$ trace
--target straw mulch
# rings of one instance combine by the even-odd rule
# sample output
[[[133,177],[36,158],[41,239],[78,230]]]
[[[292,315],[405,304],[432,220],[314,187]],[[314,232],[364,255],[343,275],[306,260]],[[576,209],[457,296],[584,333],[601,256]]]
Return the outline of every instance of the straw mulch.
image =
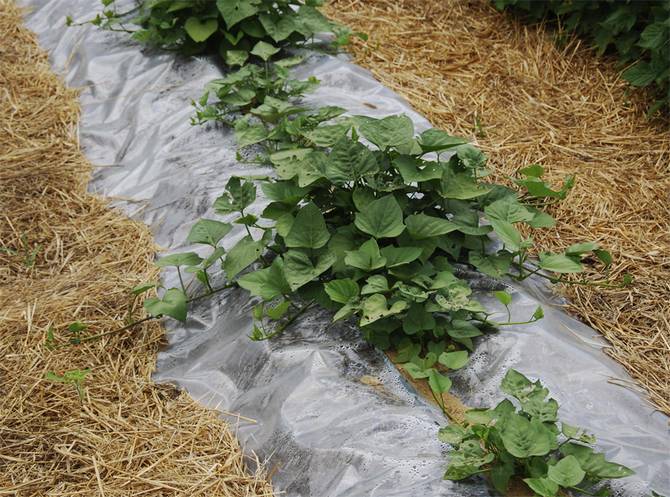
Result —
[[[0,495],[25,496],[101,496],[170,495],[246,497],[274,495],[262,474],[249,475],[239,446],[228,425],[173,388],[152,384],[150,377],[164,330],[155,322],[127,333],[115,334],[75,347],[68,344],[67,325],[76,320],[88,324],[87,334],[103,333],[120,328],[129,309],[129,288],[158,276],[152,262],[155,249],[149,229],[110,209],[104,201],[85,192],[91,168],[79,149],[76,133],[78,117],[77,92],[67,89],[50,70],[46,55],[39,49],[34,35],[21,26],[21,16],[11,0],[0,1],[0,265]],[[90,368],[81,401],[74,385],[44,380],[48,371],[58,374],[77,368]],[[47,338],[50,327],[54,333],[55,348],[48,348]]]
[[[616,259],[611,277],[632,274],[636,284],[621,290],[572,285],[564,289],[573,312],[604,335],[611,345],[610,352],[648,392],[655,406],[670,415],[670,197],[670,133],[666,122],[646,121],[644,95],[632,94],[618,77],[614,62],[597,58],[584,42],[570,38],[561,45],[544,27],[526,26],[494,10],[486,0],[333,0],[328,7],[329,16],[369,35],[369,42],[357,41],[351,49],[356,62],[370,69],[381,82],[401,94],[436,126],[473,139],[490,155],[490,166],[499,178],[531,163],[542,163],[556,182],[568,174],[577,174],[577,183],[568,200],[552,209],[559,222],[556,228],[536,234],[536,244],[546,249],[560,249],[578,241],[595,240],[608,248]]]

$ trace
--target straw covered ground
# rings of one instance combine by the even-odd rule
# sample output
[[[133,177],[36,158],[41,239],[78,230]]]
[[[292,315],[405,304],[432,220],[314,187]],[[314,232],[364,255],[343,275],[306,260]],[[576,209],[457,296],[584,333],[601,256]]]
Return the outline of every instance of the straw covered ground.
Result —
[[[0,495],[25,496],[101,496],[170,495],[248,497],[273,495],[271,487],[260,474],[250,475],[239,446],[228,425],[173,388],[153,384],[150,377],[164,332],[156,322],[127,333],[114,333],[76,347],[68,344],[67,325],[76,320],[88,324],[87,334],[97,334],[119,329],[129,308],[129,288],[157,277],[153,259],[155,249],[149,229],[110,209],[104,201],[85,192],[91,168],[81,152],[77,141],[78,101],[76,92],[65,88],[51,69],[33,34],[22,27],[20,14],[12,0],[0,0],[0,221],[0,444]],[[69,370],[90,368],[80,399],[74,384],[45,380],[46,373],[61,375]],[[49,329],[53,329],[53,344],[48,339]]]
[[[402,95],[437,127],[472,138],[488,153],[494,174],[500,179],[531,163],[545,164],[549,177],[557,181],[568,174],[577,174],[577,184],[566,201],[552,208],[559,224],[535,238],[540,247],[557,250],[579,241],[597,241],[614,254],[613,278],[630,272],[636,282],[627,288],[601,288],[590,286],[569,286],[563,290],[571,301],[570,310],[603,334],[611,345],[608,351],[646,389],[654,405],[670,415],[670,134],[667,121],[645,119],[645,95],[630,94],[626,84],[618,78],[614,61],[599,59],[585,43],[571,38],[558,44],[552,31],[541,26],[527,26],[493,9],[487,0],[333,0],[326,11],[333,18],[369,35],[368,42],[359,41],[351,48],[356,62],[372,71],[379,80]]]

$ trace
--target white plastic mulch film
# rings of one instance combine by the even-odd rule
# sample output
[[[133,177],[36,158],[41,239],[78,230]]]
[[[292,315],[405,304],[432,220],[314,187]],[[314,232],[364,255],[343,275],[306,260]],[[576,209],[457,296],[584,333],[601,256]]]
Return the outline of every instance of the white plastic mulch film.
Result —
[[[435,438],[439,426],[447,423],[439,410],[418,397],[383,354],[362,341],[354,326],[331,324],[329,314],[314,310],[280,337],[266,342],[251,342],[250,300],[244,291],[232,291],[201,301],[184,326],[168,322],[169,347],[160,355],[155,380],[179,385],[204,404],[243,417],[230,417],[246,450],[255,452],[274,472],[274,487],[288,497],[336,497],[479,496],[490,495],[484,480],[459,484],[442,480],[448,449]],[[69,86],[82,88],[81,143],[88,158],[97,166],[90,189],[111,198],[130,215],[150,225],[158,244],[170,251],[183,251],[190,226],[203,215],[215,216],[209,208],[231,176],[258,174],[267,170],[238,163],[233,134],[221,126],[190,126],[191,100],[199,97],[206,82],[221,76],[221,69],[207,59],[180,58],[168,53],[146,50],[121,33],[104,32],[89,26],[66,29],[63,18],[68,14],[81,21],[99,8],[99,0],[28,0],[27,25],[38,34],[43,47],[49,51],[54,69],[63,76]],[[497,386],[509,366],[543,381],[561,406],[560,417],[569,423],[584,426],[598,436],[598,446],[611,459],[635,469],[636,476],[613,483],[619,495],[670,494],[670,437],[667,418],[649,407],[620,366],[605,356],[598,333],[565,314],[554,297],[540,284],[514,288],[514,319],[528,317],[540,302],[547,316],[536,324],[509,328],[481,340],[469,365],[454,376],[454,393],[468,406],[492,406],[502,398]],[[365,71],[340,58],[314,55],[296,71],[302,76],[314,75],[321,80],[320,89],[306,100],[319,105],[339,105],[354,113],[378,117],[404,112],[414,120],[418,132],[430,124]],[[166,287],[176,284],[176,274],[164,273]],[[251,210],[261,212],[264,202],[260,197]],[[486,305],[497,306],[492,300],[483,296]]]

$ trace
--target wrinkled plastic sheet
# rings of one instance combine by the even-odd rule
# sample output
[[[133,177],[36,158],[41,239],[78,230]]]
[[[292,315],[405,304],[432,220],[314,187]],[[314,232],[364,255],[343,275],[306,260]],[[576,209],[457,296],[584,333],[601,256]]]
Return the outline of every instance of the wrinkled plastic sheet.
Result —
[[[199,302],[184,326],[167,321],[169,345],[159,356],[155,380],[179,385],[205,405],[243,416],[227,418],[238,425],[238,434],[247,451],[253,451],[275,472],[274,487],[289,497],[340,497],[473,496],[490,495],[484,482],[455,483],[441,480],[447,448],[436,440],[437,427],[446,423],[440,411],[419,397],[382,353],[362,341],[355,327],[345,324],[332,325],[328,313],[316,310],[305,315],[281,337],[263,343],[249,341],[251,301],[243,291],[233,290]],[[50,54],[54,69],[62,74],[69,86],[82,88],[81,144],[92,163],[98,165],[89,189],[111,198],[132,217],[149,224],[158,243],[171,252],[195,248],[183,246],[190,227],[200,216],[213,215],[210,206],[231,176],[267,173],[267,169],[238,164],[232,132],[220,126],[199,127],[188,124],[193,111],[189,101],[200,96],[205,83],[221,75],[220,69],[208,59],[188,59],[141,48],[122,34],[101,31],[91,27],[65,28],[63,20],[67,13],[77,19],[88,18],[100,3],[96,0],[28,0],[28,22]],[[667,418],[650,407],[621,367],[602,353],[603,342],[596,332],[567,315],[556,298],[541,283],[533,282],[513,289],[513,320],[525,320],[540,302],[547,317],[535,324],[510,328],[481,340],[469,365],[454,376],[454,393],[468,406],[492,406],[502,398],[498,386],[505,371],[511,366],[530,376],[541,378],[561,405],[560,416],[567,422],[587,427],[598,436],[598,446],[611,459],[634,468],[638,475],[613,484],[619,495],[642,496],[651,489],[670,495],[670,438]],[[322,86],[306,100],[317,105],[341,105],[351,112],[378,117],[403,112],[412,117],[419,132],[430,124],[366,71],[347,62],[344,57],[313,56],[296,71],[301,76],[316,75]],[[165,286],[176,285],[176,274],[164,273]],[[251,211],[259,213],[265,202],[259,197]],[[500,306],[484,295],[485,304],[502,312]],[[238,228],[228,246],[244,235]]]

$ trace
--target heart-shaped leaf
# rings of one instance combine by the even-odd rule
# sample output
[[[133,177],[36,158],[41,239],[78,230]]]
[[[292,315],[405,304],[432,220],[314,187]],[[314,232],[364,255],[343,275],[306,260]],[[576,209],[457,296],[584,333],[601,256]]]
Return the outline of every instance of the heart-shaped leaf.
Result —
[[[185,323],[187,316],[187,298],[185,294],[181,289],[171,288],[166,291],[162,298],[149,298],[144,301],[144,307],[149,314],[155,317],[166,315]]]

